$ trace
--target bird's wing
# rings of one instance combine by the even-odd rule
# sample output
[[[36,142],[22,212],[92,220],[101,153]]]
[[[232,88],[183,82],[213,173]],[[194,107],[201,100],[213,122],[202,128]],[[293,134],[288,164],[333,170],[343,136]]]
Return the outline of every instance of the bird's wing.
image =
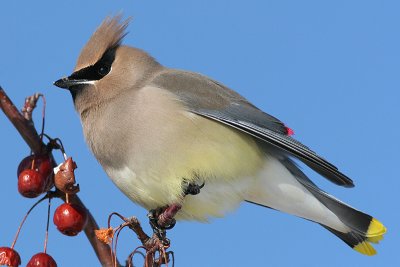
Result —
[[[352,180],[342,173],[333,165],[318,155],[300,142],[289,136],[290,130],[281,121],[257,108],[237,93],[217,82],[196,73],[187,72],[176,70],[170,70],[159,73],[151,82],[152,85],[169,91],[176,95],[178,99],[184,102],[190,112],[194,113],[230,126],[255,137],[284,151],[297,158],[314,170],[334,183],[346,187],[353,187],[354,185]]]

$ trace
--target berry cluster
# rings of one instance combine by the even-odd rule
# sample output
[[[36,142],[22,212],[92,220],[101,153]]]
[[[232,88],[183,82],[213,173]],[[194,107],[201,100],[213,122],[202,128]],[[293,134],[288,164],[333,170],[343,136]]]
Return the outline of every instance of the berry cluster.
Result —
[[[37,102],[41,97],[43,101],[42,124],[40,138],[42,142],[44,137],[48,138],[49,142],[43,148],[41,153],[32,153],[21,161],[17,169],[18,185],[18,191],[23,197],[30,198],[34,198],[43,195],[28,211],[21,222],[14,240],[10,247],[0,247],[0,265],[13,266],[18,266],[22,263],[20,256],[14,248],[20,232],[23,225],[31,211],[40,203],[47,198],[49,202],[47,216],[47,225],[43,252],[34,255],[27,264],[28,267],[57,267],[56,261],[46,252],[47,248],[51,198],[64,198],[66,203],[60,205],[55,211],[53,217],[53,221],[58,230],[63,234],[69,236],[74,236],[81,232],[86,225],[88,218],[88,212],[86,208],[74,203],[69,202],[69,195],[79,193],[79,186],[76,184],[74,171],[77,167],[76,163],[71,159],[66,156],[64,148],[60,139],[53,139],[44,133],[46,100],[42,94],[37,93],[26,98],[21,113],[22,117],[32,124],[32,113],[36,106]],[[56,164],[51,153],[53,149],[58,149],[63,153],[64,162],[55,168]],[[51,191],[54,186],[55,190]]]
[[[27,213],[21,223],[14,241],[11,247],[0,247],[0,265],[12,266],[15,267],[21,265],[21,259],[18,253],[14,248],[16,242],[21,228],[27,217],[36,205],[46,199],[49,199],[49,204],[52,198],[61,194],[65,194],[66,203],[61,204],[55,211],[53,217],[53,221],[58,230],[63,234],[69,236],[75,236],[83,230],[88,220],[88,215],[86,209],[80,205],[69,202],[69,195],[72,190],[75,194],[80,188],[76,185],[72,185],[76,182],[74,172],[76,165],[72,158],[67,158],[61,145],[65,161],[57,167],[53,169],[54,163],[51,154],[32,155],[28,156],[22,160],[18,167],[17,173],[18,177],[18,190],[22,196],[29,198],[34,198],[39,196],[45,194],[41,199],[37,201]],[[57,266],[56,262],[50,255],[46,253],[47,243],[47,231],[46,229],[45,248],[43,252],[36,254],[31,258],[27,265],[29,267],[37,266],[52,267]],[[56,191],[50,191],[50,190],[56,185]],[[50,216],[50,204],[49,206],[48,216]],[[49,226],[47,222],[47,229]]]

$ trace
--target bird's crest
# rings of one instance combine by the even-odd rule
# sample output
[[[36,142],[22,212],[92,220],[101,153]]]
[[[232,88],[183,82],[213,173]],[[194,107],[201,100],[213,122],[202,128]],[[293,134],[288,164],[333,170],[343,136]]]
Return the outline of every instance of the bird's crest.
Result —
[[[77,63],[74,71],[81,69],[88,66],[93,65],[99,60],[106,51],[120,45],[121,41],[127,33],[125,31],[131,19],[131,17],[121,22],[121,15],[117,15],[117,16],[105,18],[101,25],[98,27],[87,43],[83,48],[77,61]]]

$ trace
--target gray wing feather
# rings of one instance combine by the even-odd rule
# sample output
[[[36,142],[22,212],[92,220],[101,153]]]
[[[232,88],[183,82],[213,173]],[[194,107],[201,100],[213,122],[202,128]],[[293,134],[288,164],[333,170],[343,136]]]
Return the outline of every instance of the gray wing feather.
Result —
[[[311,168],[336,184],[347,187],[354,186],[353,181],[341,172],[333,165],[318,155],[313,151],[303,144],[287,135],[287,129],[285,125],[276,118],[263,112],[250,103],[244,98],[232,90],[204,76],[194,73],[175,70],[171,70],[161,73],[152,80],[152,85],[165,89],[172,92],[177,96],[179,100],[183,101],[189,110],[194,113],[230,126],[255,137],[280,149],[299,159]]]

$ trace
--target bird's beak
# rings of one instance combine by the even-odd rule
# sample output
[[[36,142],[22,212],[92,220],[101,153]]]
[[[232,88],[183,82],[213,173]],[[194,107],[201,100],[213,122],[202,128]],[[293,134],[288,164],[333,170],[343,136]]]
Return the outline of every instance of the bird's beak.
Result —
[[[68,89],[73,86],[77,84],[78,84],[79,81],[77,80],[72,80],[68,78],[70,77],[65,77],[58,80],[53,83],[54,85],[60,88]]]
[[[71,87],[79,85],[84,84],[90,83],[91,82],[85,79],[74,79],[70,77],[65,77],[58,80],[53,83],[56,86],[60,88],[69,89],[71,89]]]

